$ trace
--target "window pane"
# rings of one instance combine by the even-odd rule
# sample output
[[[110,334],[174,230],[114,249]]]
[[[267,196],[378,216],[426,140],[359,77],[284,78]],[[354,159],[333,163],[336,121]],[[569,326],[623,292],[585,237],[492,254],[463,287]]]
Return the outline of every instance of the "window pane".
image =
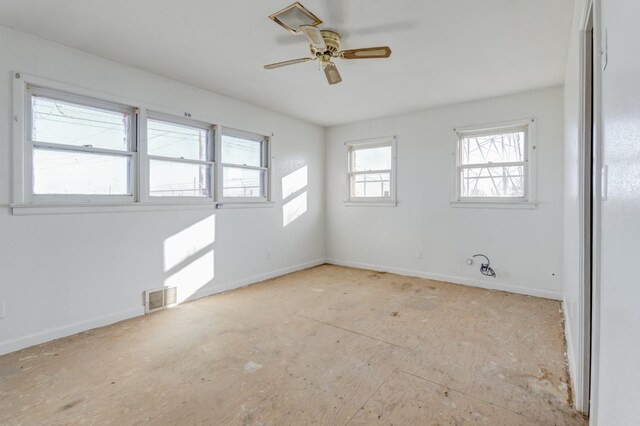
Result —
[[[461,153],[461,161],[462,165],[473,164],[509,162],[524,162],[524,146],[525,134],[524,130],[481,136],[471,136],[462,138]]]
[[[354,192],[351,196],[355,197],[391,197],[390,188],[390,173],[368,173],[366,174],[361,174],[353,175],[353,188]]]
[[[391,161],[392,153],[391,146],[386,146],[382,147],[361,149],[353,149],[353,161],[354,171],[385,170],[391,169]]]
[[[224,163],[258,167],[262,167],[262,142],[234,137],[225,135],[222,135],[221,161]]]
[[[462,197],[524,197],[524,166],[514,166],[510,167],[483,167],[464,169],[462,171],[461,193]]]
[[[33,194],[83,194],[106,195],[130,195],[129,184],[129,157],[92,154],[80,152],[38,149],[33,149]]]
[[[147,137],[148,153],[152,155],[206,161],[212,157],[208,154],[208,130],[166,122],[152,119],[147,119]]]
[[[128,133],[130,122],[130,114],[126,112],[117,112],[74,104],[69,102],[51,99],[38,96],[32,96],[32,139],[35,141],[64,144],[78,146],[89,146],[106,149],[128,151]]]
[[[223,197],[265,197],[264,191],[265,171],[261,170],[248,169],[232,167],[223,167]]]
[[[157,196],[155,197],[168,196],[179,197],[183,196],[194,197],[209,197],[211,194],[210,187],[211,169],[210,165],[193,164],[168,161],[150,160],[150,196]]]

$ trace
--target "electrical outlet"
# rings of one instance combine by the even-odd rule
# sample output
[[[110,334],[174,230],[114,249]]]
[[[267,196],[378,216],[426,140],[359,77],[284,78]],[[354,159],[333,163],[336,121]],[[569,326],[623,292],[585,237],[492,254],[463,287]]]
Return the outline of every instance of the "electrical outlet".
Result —
[[[423,259],[423,251],[418,251],[416,257],[416,259],[421,260],[419,259]]]
[[[271,260],[272,256],[271,258],[271,252],[272,251],[268,250],[266,252],[267,259]]]
[[[5,301],[1,301],[0,304],[0,319],[4,319],[6,316],[6,305]]]

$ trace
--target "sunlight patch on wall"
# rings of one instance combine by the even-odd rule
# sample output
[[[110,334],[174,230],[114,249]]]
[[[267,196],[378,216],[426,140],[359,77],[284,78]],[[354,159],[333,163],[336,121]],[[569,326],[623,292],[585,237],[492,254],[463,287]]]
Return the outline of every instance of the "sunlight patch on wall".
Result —
[[[307,210],[307,199],[308,169],[307,164],[286,175],[282,179],[282,193],[283,205],[282,209],[283,215],[283,227],[285,227],[304,214]]]
[[[177,290],[177,303],[182,303],[201,288],[211,282],[214,277],[214,250],[212,249],[207,251],[184,266],[168,277],[165,281],[165,286],[170,287],[176,286]]]
[[[306,187],[308,182],[308,172],[306,165],[290,173],[282,178],[282,197],[284,201],[286,199],[295,193]]]
[[[164,264],[165,272],[169,271],[196,254],[214,243],[215,239],[215,215],[212,215],[166,239],[164,243]]]
[[[287,202],[287,203],[283,205],[283,226],[285,227],[298,218],[304,214],[307,210],[307,190],[301,194]]]

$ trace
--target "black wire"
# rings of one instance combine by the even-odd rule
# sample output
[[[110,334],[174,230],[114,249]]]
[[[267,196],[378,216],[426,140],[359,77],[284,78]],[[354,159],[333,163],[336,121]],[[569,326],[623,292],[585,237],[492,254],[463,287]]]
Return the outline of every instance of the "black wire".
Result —
[[[475,257],[483,257],[486,259],[486,263],[481,263],[480,270],[480,271],[483,275],[488,276],[495,278],[496,274],[494,270],[490,267],[490,261],[488,257],[486,255],[482,254],[476,254],[472,256]]]

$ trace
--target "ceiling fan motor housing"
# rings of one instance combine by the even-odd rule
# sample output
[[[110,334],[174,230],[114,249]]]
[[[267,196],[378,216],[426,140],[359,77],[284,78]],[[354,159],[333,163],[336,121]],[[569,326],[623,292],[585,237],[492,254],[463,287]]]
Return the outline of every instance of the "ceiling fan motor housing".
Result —
[[[325,30],[321,30],[321,34],[326,45],[326,50],[322,51],[318,49],[311,45],[311,50],[312,54],[316,55],[328,55],[332,57],[337,57],[340,50],[340,35],[333,31]]]

